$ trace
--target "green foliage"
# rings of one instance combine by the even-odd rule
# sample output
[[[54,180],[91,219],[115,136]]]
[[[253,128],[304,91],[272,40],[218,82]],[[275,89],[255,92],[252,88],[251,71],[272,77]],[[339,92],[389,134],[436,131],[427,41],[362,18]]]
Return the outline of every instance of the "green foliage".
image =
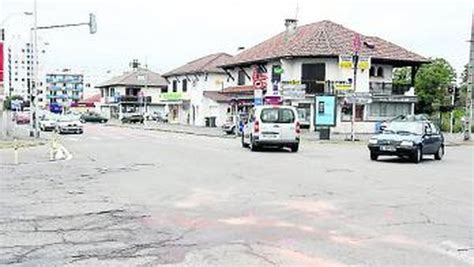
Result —
[[[416,76],[415,83],[416,93],[418,97],[418,102],[416,106],[416,112],[419,113],[433,114],[434,112],[438,111],[440,106],[446,104],[446,96],[448,96],[447,88],[454,83],[456,78],[456,74],[454,69],[445,59],[437,58],[430,63],[421,66]]]
[[[409,67],[404,67],[400,68],[395,68],[393,74],[393,83],[396,84],[411,84],[411,68]]]

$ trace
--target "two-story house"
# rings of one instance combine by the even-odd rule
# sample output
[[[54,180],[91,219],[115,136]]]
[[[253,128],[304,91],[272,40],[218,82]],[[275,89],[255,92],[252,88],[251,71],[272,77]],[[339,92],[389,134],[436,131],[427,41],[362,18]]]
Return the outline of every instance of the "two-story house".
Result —
[[[216,67],[223,64],[233,56],[225,53],[217,53],[198,58],[162,75],[169,81],[168,93],[169,95],[169,118],[170,122],[200,126],[219,126],[225,122],[226,115],[229,111],[229,103],[216,98],[214,92],[220,91],[228,85],[228,77],[224,70]],[[171,100],[175,101],[173,104]]]
[[[277,98],[299,108],[300,117],[309,125],[314,126],[314,107],[316,95],[337,95],[337,120],[333,132],[348,133],[350,128],[353,96],[350,102],[347,96],[354,88],[354,70],[351,61],[347,63],[347,58],[351,59],[354,52],[354,39],[357,38],[360,46],[359,57],[361,63],[357,69],[356,92],[368,100],[356,103],[356,132],[373,132],[377,122],[399,115],[413,113],[416,101],[413,85],[396,85],[392,83],[392,74],[395,67],[411,67],[413,78],[421,64],[428,63],[427,59],[417,54],[378,37],[362,35],[343,26],[326,20],[297,27],[297,20],[289,19],[285,21],[286,30],[271,38],[241,52],[221,66],[226,72],[236,88],[246,89],[250,86],[263,89],[264,98],[272,99]],[[297,97],[286,98],[286,89],[302,90],[302,94],[292,94]]]
[[[129,113],[140,114],[157,112],[163,115],[166,114],[166,105],[162,100],[162,95],[167,93],[168,87],[168,83],[161,75],[146,68],[142,68],[136,59],[131,65],[132,69],[95,87],[101,91],[100,112],[110,118],[115,118],[120,119],[123,115]]]

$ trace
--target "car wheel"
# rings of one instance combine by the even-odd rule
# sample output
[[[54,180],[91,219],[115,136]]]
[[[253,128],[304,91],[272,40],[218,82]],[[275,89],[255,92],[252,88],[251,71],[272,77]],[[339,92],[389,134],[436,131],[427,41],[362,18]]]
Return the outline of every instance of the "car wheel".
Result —
[[[412,156],[412,161],[415,163],[419,163],[421,162],[423,158],[422,149],[421,147],[418,147],[415,151]]]
[[[376,153],[372,152],[370,152],[370,159],[373,161],[377,161],[378,160],[378,156],[380,156]]]
[[[243,134],[241,140],[242,147],[247,148],[249,147],[249,145],[245,143]]]
[[[103,123],[107,122],[104,120],[99,121],[102,123]]]
[[[250,140],[249,146],[251,151],[258,151],[259,149],[258,145],[254,142],[253,138],[251,135]]]
[[[294,145],[290,145],[290,148],[291,152],[295,153],[298,152],[299,148],[299,144],[292,144]]]
[[[438,150],[434,156],[435,160],[441,160],[444,155],[445,151],[444,153],[444,146],[440,146]]]

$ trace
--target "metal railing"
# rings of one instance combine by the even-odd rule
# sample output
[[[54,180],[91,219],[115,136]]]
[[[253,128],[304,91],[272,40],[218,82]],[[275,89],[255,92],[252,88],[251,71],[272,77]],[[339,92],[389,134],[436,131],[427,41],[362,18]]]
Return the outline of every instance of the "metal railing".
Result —
[[[374,95],[403,95],[408,91],[409,91],[412,86],[413,85],[407,84],[401,84],[389,82],[369,82],[369,91]]]

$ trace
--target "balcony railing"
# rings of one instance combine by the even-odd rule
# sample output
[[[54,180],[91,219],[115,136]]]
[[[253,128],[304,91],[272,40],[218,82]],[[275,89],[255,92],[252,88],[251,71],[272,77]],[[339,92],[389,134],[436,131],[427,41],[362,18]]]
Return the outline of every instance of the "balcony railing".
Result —
[[[407,84],[401,84],[389,82],[369,82],[369,86],[370,92],[374,95],[403,95],[408,91],[409,91],[412,86],[413,85]]]

